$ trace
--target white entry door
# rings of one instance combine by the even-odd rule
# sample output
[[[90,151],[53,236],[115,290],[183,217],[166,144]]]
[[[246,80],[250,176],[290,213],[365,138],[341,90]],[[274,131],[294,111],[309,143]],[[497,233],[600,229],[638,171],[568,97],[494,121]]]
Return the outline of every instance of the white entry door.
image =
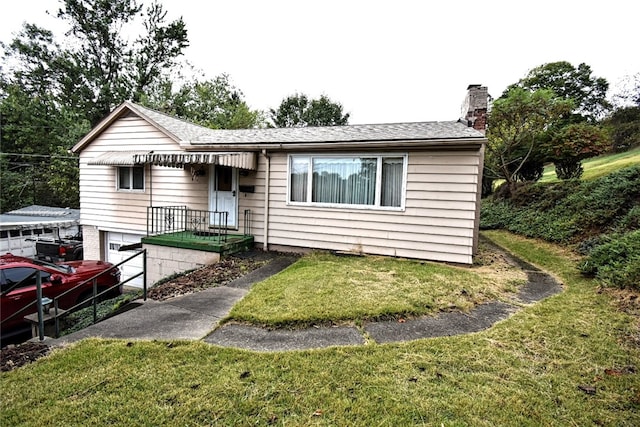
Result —
[[[237,213],[238,209],[237,204],[237,169],[225,166],[213,165],[209,186],[210,190],[209,199],[209,211],[228,212],[227,227],[237,227]],[[219,216],[213,215],[211,221],[212,225],[218,225]]]

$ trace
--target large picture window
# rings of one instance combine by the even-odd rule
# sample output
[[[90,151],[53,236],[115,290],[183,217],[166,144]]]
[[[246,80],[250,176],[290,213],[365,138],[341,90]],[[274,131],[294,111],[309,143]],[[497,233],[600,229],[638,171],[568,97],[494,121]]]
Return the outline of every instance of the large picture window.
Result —
[[[144,191],[144,166],[131,166],[129,167],[118,167],[118,190],[127,190]]]
[[[288,201],[293,204],[300,203],[304,204],[333,205],[359,207],[402,208],[404,199],[404,189],[406,162],[406,155],[343,156],[299,155],[291,155],[289,163],[289,194]]]

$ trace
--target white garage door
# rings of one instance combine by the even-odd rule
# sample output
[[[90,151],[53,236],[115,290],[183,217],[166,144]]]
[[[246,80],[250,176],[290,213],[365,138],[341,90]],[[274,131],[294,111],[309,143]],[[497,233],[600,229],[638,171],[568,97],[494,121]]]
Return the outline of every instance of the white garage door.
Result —
[[[121,246],[139,243],[142,236],[139,235],[111,232],[107,233],[108,261],[114,264],[118,264],[138,252],[135,250],[120,251]],[[143,257],[139,256],[120,266],[121,274],[121,280],[123,281],[143,271]],[[127,283],[125,286],[130,286],[143,288],[143,275]]]

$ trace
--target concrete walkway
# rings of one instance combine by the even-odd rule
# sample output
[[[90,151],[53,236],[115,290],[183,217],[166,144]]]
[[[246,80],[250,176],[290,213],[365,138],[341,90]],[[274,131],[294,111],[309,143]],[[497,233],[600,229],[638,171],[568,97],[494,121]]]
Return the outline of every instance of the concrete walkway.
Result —
[[[201,340],[216,345],[262,351],[299,350],[332,346],[361,345],[366,342],[365,335],[379,343],[395,342],[476,332],[488,328],[518,310],[519,306],[500,302],[492,302],[480,305],[469,313],[449,312],[433,317],[427,316],[402,322],[394,321],[366,322],[361,329],[354,326],[316,327],[299,330],[271,330],[253,326],[229,323],[218,327],[220,320],[227,316],[234,304],[245,296],[253,284],[281,271],[297,260],[294,256],[273,254],[268,264],[224,286],[217,287],[163,301],[135,301],[136,307],[99,323],[58,339],[47,339],[46,343],[53,346],[68,344],[89,337],[152,340]],[[549,275],[528,264],[517,261],[528,274],[528,283],[521,288],[517,302],[528,304],[538,301],[561,291],[563,287]]]

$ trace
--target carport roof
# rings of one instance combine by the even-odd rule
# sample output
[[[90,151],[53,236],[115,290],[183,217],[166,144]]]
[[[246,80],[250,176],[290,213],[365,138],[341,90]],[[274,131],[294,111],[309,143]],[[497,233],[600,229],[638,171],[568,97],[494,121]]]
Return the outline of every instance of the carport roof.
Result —
[[[0,215],[0,230],[21,229],[28,229],[60,227],[67,227],[79,224],[80,216],[80,210],[76,209],[62,208],[34,205],[31,206],[8,212]]]

